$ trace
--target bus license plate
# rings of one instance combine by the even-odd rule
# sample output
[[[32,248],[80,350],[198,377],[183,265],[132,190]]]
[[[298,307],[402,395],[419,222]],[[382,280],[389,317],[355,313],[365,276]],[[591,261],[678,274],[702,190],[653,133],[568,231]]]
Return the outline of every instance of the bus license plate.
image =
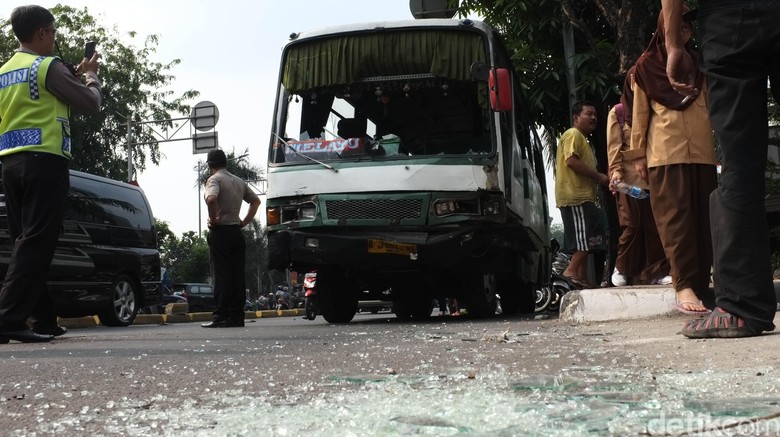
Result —
[[[368,239],[368,253],[385,254],[410,255],[418,253],[416,245],[390,242],[376,239]]]

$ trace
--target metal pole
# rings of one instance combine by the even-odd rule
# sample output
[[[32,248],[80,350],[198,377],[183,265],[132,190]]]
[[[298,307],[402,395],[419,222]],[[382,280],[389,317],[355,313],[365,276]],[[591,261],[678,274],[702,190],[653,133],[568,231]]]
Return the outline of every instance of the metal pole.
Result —
[[[127,155],[128,173],[127,177],[129,182],[133,180],[133,174],[132,151],[132,120],[134,112],[127,118]]]
[[[201,172],[201,163],[202,162],[198,161],[197,172],[197,179],[196,177],[198,188],[197,200],[198,210],[198,236],[201,237],[202,235],[202,231],[201,208],[202,208],[201,201],[201,185],[199,179]]]

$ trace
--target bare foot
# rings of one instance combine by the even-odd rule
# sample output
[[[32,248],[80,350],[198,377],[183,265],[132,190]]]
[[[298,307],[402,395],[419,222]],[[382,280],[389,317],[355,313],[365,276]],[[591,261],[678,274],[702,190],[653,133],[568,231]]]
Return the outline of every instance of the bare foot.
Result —
[[[687,288],[676,292],[676,298],[679,306],[688,311],[699,312],[705,313],[709,311],[706,307],[704,307],[701,301],[691,288]]]

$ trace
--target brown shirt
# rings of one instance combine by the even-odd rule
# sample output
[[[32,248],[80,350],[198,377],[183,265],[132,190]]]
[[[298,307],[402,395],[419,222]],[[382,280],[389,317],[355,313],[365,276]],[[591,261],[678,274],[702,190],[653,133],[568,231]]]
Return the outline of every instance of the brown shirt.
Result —
[[[631,127],[626,121],[621,129],[615,107],[608,112],[607,123],[607,150],[609,166],[609,172],[610,180],[616,177],[631,185],[638,186],[644,189],[649,189],[648,185],[639,175],[631,161],[624,159],[623,152],[628,150],[631,138]]]
[[[634,92],[633,115],[632,120],[630,150],[624,153],[624,159],[633,160],[647,156],[647,168],[676,164],[716,164],[713,134],[708,114],[705,86],[694,102],[683,111],[672,110],[650,99],[641,88],[632,82]]]

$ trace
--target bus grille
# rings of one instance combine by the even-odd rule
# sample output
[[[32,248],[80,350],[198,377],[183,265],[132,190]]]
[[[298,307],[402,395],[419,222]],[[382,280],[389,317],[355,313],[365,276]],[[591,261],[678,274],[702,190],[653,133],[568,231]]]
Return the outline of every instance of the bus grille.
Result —
[[[393,219],[397,220],[406,219],[417,219],[421,217],[422,211],[422,200],[418,199],[390,200],[392,199],[380,199],[378,200],[329,200],[325,202],[326,211],[328,219],[335,220],[372,220]]]

